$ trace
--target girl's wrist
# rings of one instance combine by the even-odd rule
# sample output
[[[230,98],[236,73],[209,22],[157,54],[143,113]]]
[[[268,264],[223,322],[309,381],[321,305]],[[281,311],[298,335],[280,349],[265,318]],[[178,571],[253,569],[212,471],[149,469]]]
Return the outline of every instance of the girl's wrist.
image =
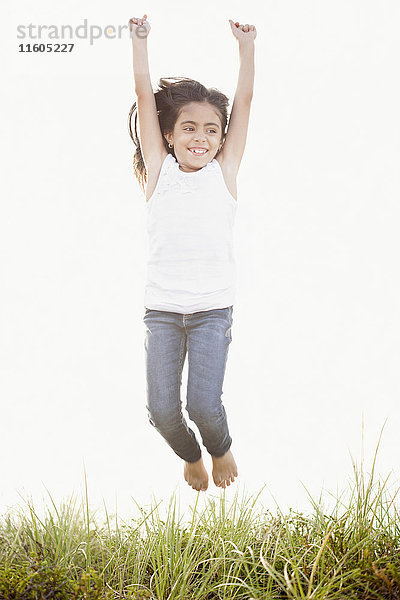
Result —
[[[147,43],[148,35],[140,34],[140,32],[133,32],[131,36],[132,44],[141,46],[142,45],[147,45]]]
[[[253,48],[254,46],[254,39],[241,39],[243,40],[239,40],[239,48],[242,49]]]

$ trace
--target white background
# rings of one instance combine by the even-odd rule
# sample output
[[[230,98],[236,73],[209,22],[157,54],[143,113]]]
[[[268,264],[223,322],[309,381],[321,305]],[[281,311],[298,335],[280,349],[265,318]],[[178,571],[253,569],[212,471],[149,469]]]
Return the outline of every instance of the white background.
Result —
[[[187,76],[222,90],[233,101],[239,67],[237,42],[231,33],[228,18],[256,25],[256,77],[247,144],[238,179],[238,207],[235,230],[238,289],[223,396],[240,478],[225,493],[231,499],[236,491],[255,493],[266,483],[260,502],[275,511],[275,499],[283,509],[312,510],[304,485],[314,498],[342,492],[353,479],[351,455],[359,464],[362,458],[362,421],[365,425],[364,455],[369,473],[382,425],[386,422],[377,460],[377,475],[398,482],[400,365],[399,202],[399,4],[392,2],[351,1],[215,2],[63,2],[10,0],[2,5],[2,115],[0,393],[0,502],[1,512],[30,495],[38,502],[50,492],[55,501],[83,492],[85,467],[91,505],[126,517],[153,497],[166,503],[177,488],[182,512],[197,499],[183,478],[183,463],[147,421],[144,365],[145,201],[132,170],[134,147],[127,130],[128,111],[135,100],[130,39],[127,30],[120,39],[76,39],[72,53],[20,53],[19,45],[41,41],[17,38],[17,25],[98,25],[126,25],[130,17],[147,14],[150,22],[149,59],[153,87],[162,76]],[[200,502],[223,493],[211,482],[208,490]],[[185,363],[181,401],[185,404],[187,367]],[[206,466],[211,468],[211,458],[204,452]]]

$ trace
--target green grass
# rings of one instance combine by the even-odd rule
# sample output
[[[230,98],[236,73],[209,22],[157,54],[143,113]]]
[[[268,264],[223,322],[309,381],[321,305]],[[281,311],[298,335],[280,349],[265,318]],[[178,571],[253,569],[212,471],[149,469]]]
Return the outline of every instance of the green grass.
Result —
[[[25,512],[7,513],[0,521],[0,599],[37,600],[57,599],[84,600],[127,598],[139,600],[146,598],[192,600],[234,599],[275,600],[281,599],[334,600],[400,599],[400,541],[396,495],[388,498],[387,481],[374,483],[374,470],[380,438],[370,475],[366,483],[362,464],[359,470],[353,462],[354,478],[347,504],[337,497],[334,509],[327,515],[322,504],[310,498],[312,509],[308,515],[290,510],[288,515],[260,510],[257,502],[261,491],[253,497],[236,495],[229,505],[222,489],[220,499],[207,498],[204,509],[198,509],[199,493],[192,492],[196,500],[191,519],[184,521],[179,513],[175,493],[171,498],[166,519],[161,519],[157,503],[148,510],[139,507],[139,516],[128,523],[111,523],[106,510],[106,519],[100,527],[90,513],[86,486],[86,505],[79,511],[73,498],[57,507],[50,495],[51,505],[41,519],[31,502]]]

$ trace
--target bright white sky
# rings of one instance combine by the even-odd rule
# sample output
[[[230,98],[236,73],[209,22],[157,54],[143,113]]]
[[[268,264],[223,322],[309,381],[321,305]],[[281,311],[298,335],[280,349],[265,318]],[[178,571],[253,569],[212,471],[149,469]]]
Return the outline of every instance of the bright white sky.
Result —
[[[19,45],[39,41],[17,38],[17,26],[33,24],[89,26],[126,25],[130,17],[147,14],[150,22],[149,57],[153,86],[161,76],[187,76],[224,91],[233,101],[238,71],[238,49],[227,19],[256,24],[256,80],[247,144],[238,179],[238,208],[235,232],[238,290],[223,396],[240,477],[225,493],[230,499],[237,489],[254,494],[266,483],[261,501],[275,511],[274,497],[283,509],[312,510],[303,483],[314,497],[344,491],[353,480],[351,455],[360,464],[363,417],[365,469],[369,473],[382,425],[386,421],[376,466],[377,475],[398,481],[400,369],[399,196],[399,90],[398,71],[400,6],[395,2],[350,1],[220,2],[205,0],[200,3],[150,1],[142,3],[20,1],[2,4],[2,116],[3,166],[0,230],[1,273],[0,392],[0,505],[1,511],[30,495],[39,502],[48,489],[56,501],[84,491],[84,465],[87,473],[90,503],[102,513],[103,498],[109,510],[127,518],[136,508],[132,498],[142,505],[169,497],[177,486],[182,511],[194,503],[196,494],[183,479],[183,464],[146,420],[144,360],[145,202],[131,168],[134,147],[127,132],[127,115],[134,98],[131,47],[127,32],[119,39],[76,39],[72,53],[18,53]],[[201,498],[221,495],[210,477],[210,488]],[[185,405],[187,363],[181,393]],[[212,461],[204,450],[207,467]]]

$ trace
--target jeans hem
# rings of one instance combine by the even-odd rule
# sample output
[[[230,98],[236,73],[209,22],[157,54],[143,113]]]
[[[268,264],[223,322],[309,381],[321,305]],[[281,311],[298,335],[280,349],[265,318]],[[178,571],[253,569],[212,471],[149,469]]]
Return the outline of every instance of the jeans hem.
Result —
[[[232,444],[232,440],[230,440],[229,444],[226,448],[225,450],[224,450],[220,453],[216,454],[209,451],[208,451],[210,455],[216,458],[219,458],[225,455],[230,449]]]
[[[184,461],[190,463],[194,463],[198,461],[202,456],[201,450],[200,452],[200,456],[197,458],[193,460],[190,460],[183,458]]]

